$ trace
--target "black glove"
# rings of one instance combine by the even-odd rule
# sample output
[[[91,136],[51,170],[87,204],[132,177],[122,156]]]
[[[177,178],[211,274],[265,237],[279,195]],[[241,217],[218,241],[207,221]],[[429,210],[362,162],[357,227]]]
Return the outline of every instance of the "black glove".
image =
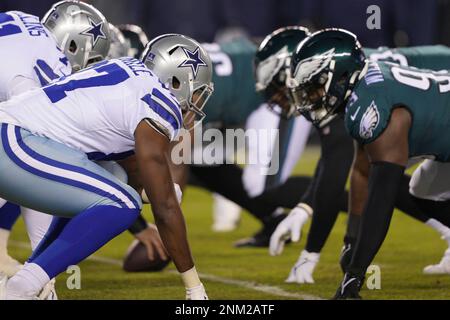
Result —
[[[362,277],[346,273],[343,280],[336,293],[333,299],[335,300],[354,299],[362,299],[359,292],[364,282],[364,277]]]

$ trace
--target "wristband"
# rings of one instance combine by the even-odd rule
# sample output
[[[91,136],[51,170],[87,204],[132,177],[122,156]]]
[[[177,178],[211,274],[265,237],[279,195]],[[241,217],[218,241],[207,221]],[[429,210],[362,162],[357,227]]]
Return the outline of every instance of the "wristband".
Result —
[[[128,231],[134,235],[143,231],[148,227],[148,224],[144,217],[140,214],[137,219],[136,219],[132,225],[128,230]]]
[[[201,285],[201,282],[198,276],[195,266],[190,269],[184,272],[180,273],[181,277],[186,288],[187,289],[189,289]]]
[[[308,215],[309,216],[311,217],[313,213],[313,210],[308,204],[304,203],[300,203],[295,206],[301,209],[305,210]]]

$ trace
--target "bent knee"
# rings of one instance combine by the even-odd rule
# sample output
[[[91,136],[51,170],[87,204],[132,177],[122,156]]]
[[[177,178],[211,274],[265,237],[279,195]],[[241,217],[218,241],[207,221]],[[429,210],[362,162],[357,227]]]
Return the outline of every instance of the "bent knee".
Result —
[[[142,210],[142,200],[137,191],[130,186],[125,184],[121,184],[120,188],[116,188],[115,192],[109,192],[95,205],[106,205],[124,208]]]

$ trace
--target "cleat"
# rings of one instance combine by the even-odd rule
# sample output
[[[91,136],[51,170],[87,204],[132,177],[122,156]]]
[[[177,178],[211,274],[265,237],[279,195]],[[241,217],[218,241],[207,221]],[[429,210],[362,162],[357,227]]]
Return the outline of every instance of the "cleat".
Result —
[[[56,293],[55,282],[56,282],[54,278],[53,278],[46,284],[40,293],[37,298],[39,300],[58,300],[57,294]]]

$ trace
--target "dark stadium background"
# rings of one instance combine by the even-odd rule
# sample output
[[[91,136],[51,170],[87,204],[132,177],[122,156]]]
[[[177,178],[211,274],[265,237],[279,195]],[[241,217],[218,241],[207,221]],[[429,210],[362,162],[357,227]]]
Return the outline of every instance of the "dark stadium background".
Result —
[[[113,24],[132,23],[142,26],[150,37],[169,32],[183,33],[201,41],[213,41],[218,31],[231,28],[244,30],[253,37],[263,37],[278,27],[295,24],[306,25],[314,29],[330,26],[345,28],[357,34],[363,46],[369,47],[382,46],[405,46],[435,44],[450,44],[450,0],[330,0],[88,0],[104,13]],[[0,0],[0,11],[21,10],[41,17],[56,0]],[[366,28],[367,6],[377,4],[381,10],[381,30],[370,30]]]

